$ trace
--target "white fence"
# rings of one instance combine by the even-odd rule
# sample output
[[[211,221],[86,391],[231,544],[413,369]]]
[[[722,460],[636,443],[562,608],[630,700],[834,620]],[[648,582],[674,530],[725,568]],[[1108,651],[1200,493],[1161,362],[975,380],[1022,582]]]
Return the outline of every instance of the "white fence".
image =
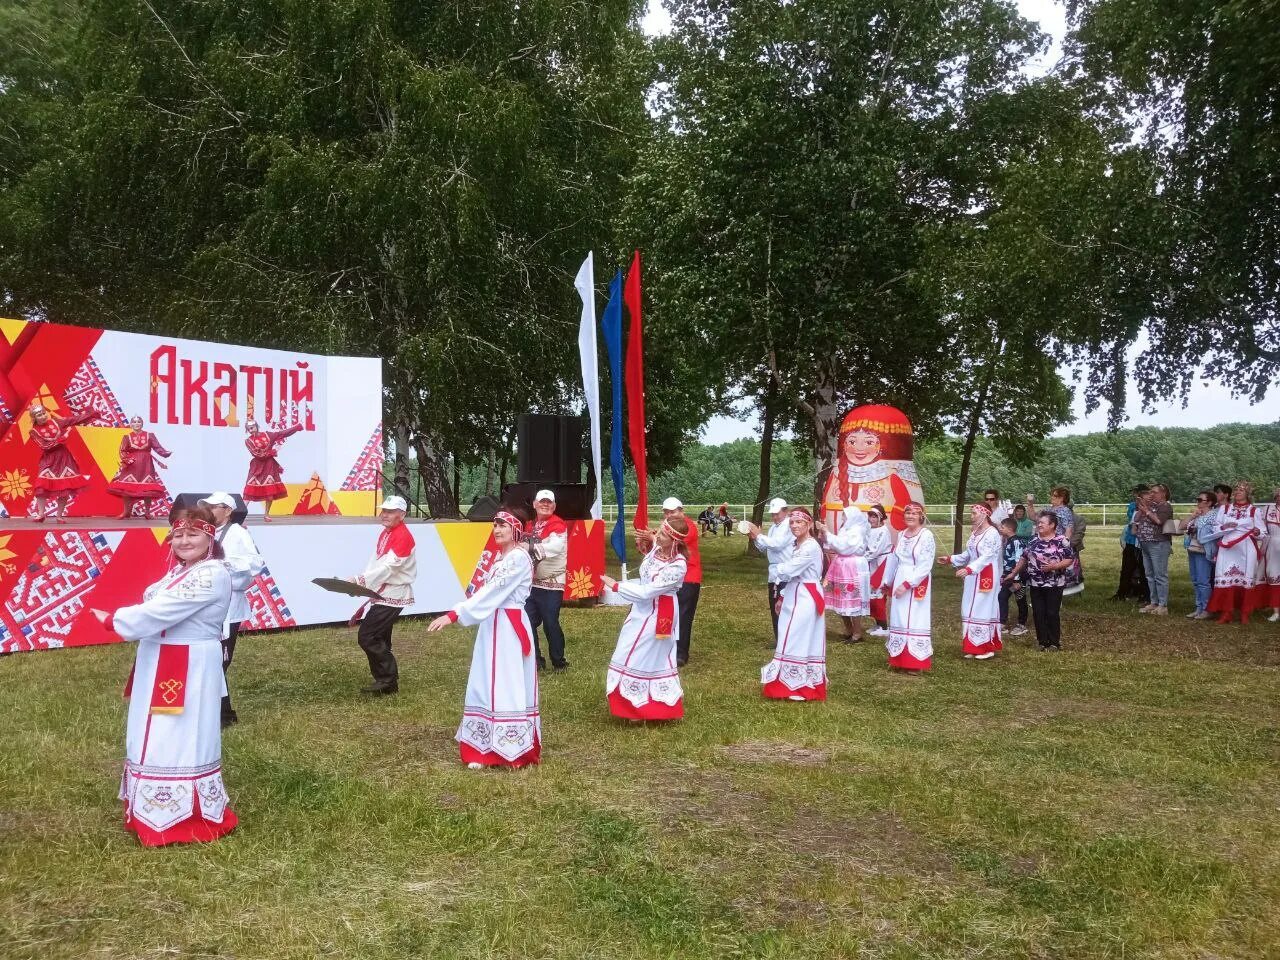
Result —
[[[1126,522],[1128,505],[1124,503],[1108,504],[1074,504],[1073,510],[1085,518],[1090,526],[1122,526]],[[926,504],[926,512],[931,523],[943,525],[955,525],[955,505]],[[753,507],[749,504],[728,504],[727,510],[735,520],[751,518]],[[1173,504],[1175,517],[1183,517],[1193,512],[1194,503]],[[603,518],[611,523],[617,519],[617,506],[606,503],[603,507]],[[658,505],[650,504],[650,520],[654,522],[662,515]],[[687,515],[695,517],[702,510],[696,505],[686,504],[685,511]],[[634,512],[634,507],[624,507],[625,514],[630,517]],[[1048,502],[1036,505],[1038,510],[1049,506]],[[718,510],[719,504],[713,508]]]

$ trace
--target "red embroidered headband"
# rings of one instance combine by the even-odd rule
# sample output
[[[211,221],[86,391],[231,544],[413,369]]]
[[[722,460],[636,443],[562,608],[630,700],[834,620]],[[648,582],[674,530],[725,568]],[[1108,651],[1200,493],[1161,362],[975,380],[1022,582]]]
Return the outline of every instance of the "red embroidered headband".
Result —
[[[803,517],[811,523],[813,522],[813,517],[809,510],[802,506],[792,507],[790,514],[792,516],[799,515]]]
[[[523,531],[523,523],[514,515],[506,511],[499,510],[494,517],[494,523],[500,522],[508,525],[519,531]]]
[[[676,531],[665,518],[660,529],[666,532],[672,538],[682,543],[687,541],[688,537],[688,530],[683,534]]]
[[[203,533],[212,538],[216,535],[216,528],[211,524],[197,518],[184,517],[176,520],[172,525],[171,530],[176,531],[182,529],[193,529]]]
[[[990,508],[983,503],[973,503],[970,509],[976,509],[982,511],[990,518],[992,512]]]

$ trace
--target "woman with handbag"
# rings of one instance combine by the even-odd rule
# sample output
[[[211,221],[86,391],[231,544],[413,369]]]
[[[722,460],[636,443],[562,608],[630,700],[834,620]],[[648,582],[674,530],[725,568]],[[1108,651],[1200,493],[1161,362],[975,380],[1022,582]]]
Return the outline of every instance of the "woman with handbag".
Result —
[[[1151,593],[1151,602],[1140,608],[1139,612],[1164,616],[1168,614],[1168,569],[1173,535],[1178,532],[1169,501],[1168,486],[1156,482],[1137,502],[1134,517],[1134,533],[1137,539]]]

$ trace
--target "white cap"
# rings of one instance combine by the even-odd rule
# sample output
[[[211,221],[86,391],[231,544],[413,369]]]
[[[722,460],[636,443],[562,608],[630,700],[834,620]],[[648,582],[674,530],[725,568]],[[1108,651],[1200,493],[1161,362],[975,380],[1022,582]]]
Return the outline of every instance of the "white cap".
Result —
[[[407,511],[407,503],[405,499],[397,495],[393,495],[385,498],[380,508],[382,510],[391,510],[405,512]]]
[[[223,506],[234,510],[236,506],[234,499],[226,492],[219,491],[210,494],[206,497],[199,500],[197,505],[204,506]]]
[[[683,508],[683,504],[677,497],[667,497],[662,504],[662,509],[667,510],[677,510]]]
[[[768,509],[771,515],[781,511],[787,509],[787,502],[782,497],[774,497],[768,504]]]
[[[535,502],[542,500],[548,500],[554,503],[556,499],[553,491],[549,489],[542,489],[537,492],[534,498]]]

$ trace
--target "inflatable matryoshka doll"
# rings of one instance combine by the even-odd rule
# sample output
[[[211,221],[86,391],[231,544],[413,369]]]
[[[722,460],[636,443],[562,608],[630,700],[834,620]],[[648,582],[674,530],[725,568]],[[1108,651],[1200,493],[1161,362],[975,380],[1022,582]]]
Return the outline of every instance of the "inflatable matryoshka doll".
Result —
[[[840,429],[836,464],[828,480],[824,496],[823,520],[829,530],[840,530],[843,507],[856,505],[864,510],[879,503],[886,513],[895,543],[899,532],[904,529],[903,508],[913,500],[923,503],[923,493],[913,461],[913,435],[910,420],[899,410],[890,406],[873,404],[855,407],[846,414]]]

